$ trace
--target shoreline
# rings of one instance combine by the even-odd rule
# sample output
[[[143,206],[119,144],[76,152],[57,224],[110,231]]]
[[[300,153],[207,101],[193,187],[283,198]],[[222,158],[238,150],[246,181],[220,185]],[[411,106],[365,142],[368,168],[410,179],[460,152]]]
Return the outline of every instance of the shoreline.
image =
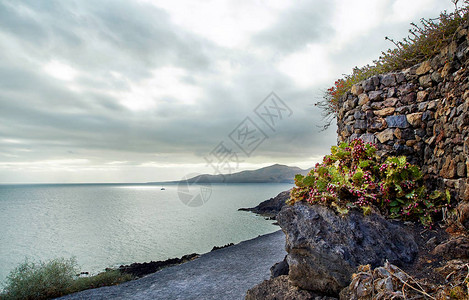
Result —
[[[197,258],[184,263],[167,267],[138,279],[129,281],[118,285],[85,290],[77,293],[64,296],[58,299],[106,299],[110,298],[119,299],[164,299],[173,298],[196,299],[244,299],[247,290],[270,277],[270,267],[283,259],[286,254],[285,247],[285,236],[282,230],[278,230],[272,233],[265,234],[230,246],[203,254]]]

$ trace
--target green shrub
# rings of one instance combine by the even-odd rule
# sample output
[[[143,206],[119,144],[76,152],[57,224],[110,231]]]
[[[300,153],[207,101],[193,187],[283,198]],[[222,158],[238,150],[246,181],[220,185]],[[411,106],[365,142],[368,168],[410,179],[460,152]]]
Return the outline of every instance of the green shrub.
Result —
[[[456,8],[454,12],[449,13],[445,11],[441,13],[439,17],[434,19],[421,19],[420,25],[411,23],[412,28],[409,31],[410,35],[401,41],[397,42],[387,37],[386,40],[389,40],[397,47],[383,52],[379,59],[374,61],[372,65],[367,65],[361,68],[355,67],[350,75],[345,75],[344,78],[337,80],[332,87],[325,91],[323,95],[323,100],[315,103],[323,112],[323,116],[326,121],[325,129],[329,126],[337,115],[340,103],[340,99],[353,85],[362,81],[375,75],[401,70],[412,66],[434,57],[445,47],[451,43],[458,28],[466,22],[467,22],[469,9],[469,1],[465,0],[462,8]],[[453,3],[457,4],[458,0],[452,0]]]
[[[94,276],[77,278],[74,282],[70,291],[71,292],[76,292],[88,289],[97,288],[105,286],[110,286],[119,284],[134,279],[130,274],[125,274],[117,270],[109,270],[98,274]]]
[[[59,258],[46,262],[33,263],[27,260],[14,269],[9,275],[6,280],[6,286],[4,295],[2,295],[2,299],[48,299],[65,295],[72,285],[77,271],[76,259],[69,259]]]
[[[289,203],[293,204],[298,201],[306,201],[312,204],[319,204],[333,207],[340,213],[347,213],[350,209],[362,208],[365,214],[370,212],[372,207],[377,208],[384,215],[390,218],[401,218],[405,220],[418,220],[427,227],[433,223],[433,216],[441,211],[441,208],[449,205],[449,194],[436,191],[429,193],[424,185],[422,173],[419,168],[407,162],[405,156],[397,157],[388,157],[384,163],[380,163],[374,144],[366,143],[357,138],[350,143],[343,143],[339,146],[332,146],[331,154],[324,157],[322,164],[318,164],[305,176],[296,174],[295,181],[296,186],[292,189]]]
[[[69,259],[59,258],[46,262],[33,263],[27,260],[14,269],[9,275],[6,280],[6,286],[2,295],[0,293],[0,299],[10,300],[17,299],[49,299],[88,289],[119,284],[134,279],[131,275],[122,273],[118,270],[111,270],[88,277],[79,277],[75,274],[79,273],[76,261],[74,258]]]

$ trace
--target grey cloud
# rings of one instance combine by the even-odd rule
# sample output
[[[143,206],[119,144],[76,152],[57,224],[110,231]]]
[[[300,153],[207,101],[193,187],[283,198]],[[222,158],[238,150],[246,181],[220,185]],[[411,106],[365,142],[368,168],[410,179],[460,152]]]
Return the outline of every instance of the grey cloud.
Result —
[[[328,20],[331,16],[333,8],[331,4],[323,1],[311,0],[307,1],[303,1],[293,6],[281,14],[277,22],[271,27],[258,34],[252,39],[254,43],[267,46],[283,54],[298,50],[302,48],[309,43],[318,42],[325,39],[333,33],[333,29],[329,25]]]
[[[176,64],[188,69],[199,70],[206,68],[210,63],[208,55],[212,46],[206,40],[195,37],[172,25],[167,14],[154,6],[124,1],[56,1],[19,3],[12,1],[3,3],[0,7],[0,24],[3,30],[11,35],[11,39],[17,39],[26,49],[37,52],[44,59],[59,58],[71,63],[75,68],[98,72],[117,71],[136,78],[148,76],[148,69],[164,65]]]
[[[228,135],[246,116],[253,116],[253,109],[273,90],[294,109],[293,117],[278,125],[276,132],[269,132],[269,138],[253,155],[252,159],[268,156],[273,159],[302,158],[327,151],[333,135],[329,133],[320,133],[316,126],[320,113],[315,110],[308,110],[314,100],[311,90],[297,90],[289,78],[274,68],[269,57],[259,60],[241,49],[223,49],[215,46],[208,41],[173,25],[165,12],[152,6],[124,1],[55,1],[22,3],[2,1],[0,6],[1,55],[8,58],[0,61],[0,162],[22,162],[61,158],[87,158],[95,163],[117,160],[127,160],[140,163],[151,160],[156,153],[163,159],[179,156],[181,160],[198,159],[195,163],[204,163],[203,157],[220,142],[229,140]],[[109,92],[125,92],[129,90],[128,80],[137,82],[150,76],[149,71],[162,66],[174,66],[186,70],[188,74],[182,80],[203,90],[203,94],[194,106],[186,105],[173,98],[158,99],[155,110],[134,112],[121,105]],[[81,72],[74,81],[84,90],[72,90],[63,82],[43,73],[40,66],[52,59],[62,60]],[[280,52],[293,50],[318,37],[308,29],[299,33],[288,44],[274,43]],[[231,62],[238,67],[236,75],[220,77],[213,63],[219,59]],[[313,25],[315,13],[311,11],[302,13],[301,21],[285,28],[281,35],[293,34],[294,28]],[[286,13],[273,30],[281,30],[283,24],[300,11]],[[257,42],[268,43],[275,42],[267,31],[258,36]],[[120,72],[126,79],[111,76],[111,71]],[[1,141],[3,139],[21,140],[19,144]],[[309,35],[303,42],[299,36]]]

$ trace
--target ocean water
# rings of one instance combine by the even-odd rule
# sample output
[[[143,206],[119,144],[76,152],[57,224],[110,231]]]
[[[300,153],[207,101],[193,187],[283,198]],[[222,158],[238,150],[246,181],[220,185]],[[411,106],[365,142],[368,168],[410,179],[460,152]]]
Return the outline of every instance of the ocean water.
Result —
[[[194,185],[189,192],[185,190],[182,194],[178,185],[165,185],[165,190],[161,190],[161,186],[145,185],[0,185],[0,284],[12,269],[27,258],[34,260],[47,260],[59,257],[76,257],[81,270],[96,273],[106,268],[126,264],[177,257],[194,252],[203,253],[210,251],[214,245],[220,246],[231,242],[236,243],[278,230],[279,226],[273,226],[272,222],[252,213],[237,211],[242,207],[251,207],[292,187],[292,184],[214,184],[207,191],[207,187]],[[200,189],[203,202],[188,202],[188,193],[196,194]]]

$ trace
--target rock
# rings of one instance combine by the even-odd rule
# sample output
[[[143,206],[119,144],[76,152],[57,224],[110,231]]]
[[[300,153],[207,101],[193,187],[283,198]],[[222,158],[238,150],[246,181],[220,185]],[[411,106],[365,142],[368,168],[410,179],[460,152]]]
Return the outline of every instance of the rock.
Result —
[[[453,160],[451,156],[447,156],[445,162],[442,167],[440,171],[440,176],[444,177],[442,178],[447,178],[452,179],[450,178],[455,178],[457,170],[456,169],[456,164],[454,160]]]
[[[357,96],[362,93],[363,93],[364,90],[362,86],[358,85],[353,85],[351,88],[351,93],[356,96]]]
[[[399,99],[395,98],[387,98],[384,102],[383,100],[383,105],[386,107],[395,107],[395,106],[397,103]]]
[[[401,100],[403,104],[411,104],[415,103],[416,97],[416,93],[414,92],[412,92],[408,94],[404,96],[403,96]]]
[[[396,116],[388,116],[386,119],[386,121],[388,125],[388,127],[395,128],[405,128],[409,127],[409,124],[407,120],[406,116],[400,115]]]
[[[408,123],[410,123],[412,126],[417,127],[421,125],[421,122],[423,113],[419,112],[420,113],[415,113],[409,114],[406,116]]]
[[[397,93],[397,88],[395,87],[390,87],[388,90],[387,98],[388,96],[388,98],[395,97]]]
[[[292,283],[301,288],[333,295],[337,294],[350,283],[352,274],[359,265],[369,264],[375,267],[382,265],[387,260],[392,263],[400,265],[412,263],[417,253],[417,245],[412,237],[402,226],[391,223],[375,212],[365,217],[361,211],[351,211],[345,215],[338,215],[332,209],[322,206],[298,202],[291,206],[286,206],[282,209],[277,218],[279,223],[286,235],[287,260],[289,265],[289,277]]]
[[[412,153],[412,148],[408,147],[408,146],[395,143],[393,146],[393,148],[396,154],[399,155],[407,155],[411,153]]]
[[[430,60],[428,60],[420,64],[416,71],[416,75],[420,75],[418,76],[428,73],[431,69],[431,64]]]
[[[343,105],[344,105],[345,110],[348,111],[356,107],[357,103],[357,101],[352,100],[349,100],[345,101]]]
[[[443,77],[442,77],[440,72],[439,72],[436,71],[431,74],[431,78],[433,81],[438,83],[443,81]]]
[[[367,94],[362,93],[362,95],[361,93],[358,97],[358,100],[359,98],[358,103],[361,107],[362,106],[370,101],[370,100]]]
[[[380,101],[378,102],[372,102],[370,105],[373,110],[379,110],[383,108],[384,106],[384,102]]]
[[[427,102],[422,102],[418,104],[418,110],[421,111],[426,111],[426,108],[428,104]]]
[[[386,128],[387,125],[385,120],[382,118],[378,117],[374,117],[370,119],[369,118],[367,122],[368,126],[368,131],[373,132],[380,131]]]
[[[417,94],[417,102],[422,102],[427,100],[428,98],[428,92],[426,91],[419,91]]]
[[[398,84],[399,82],[399,84],[407,80],[406,79],[406,78],[404,73],[400,72],[396,74],[396,80]]]
[[[421,76],[419,79],[419,84],[424,88],[428,88],[432,86],[432,82],[431,75],[424,75],[426,76]]]
[[[286,202],[290,197],[290,190],[279,193],[276,197],[268,199],[262,202],[254,208],[243,208],[237,209],[240,211],[248,211],[265,216],[271,217],[275,217],[282,208],[286,203]]]
[[[365,115],[363,112],[357,110],[356,112],[355,110],[354,117],[357,120],[364,119]]]
[[[371,91],[375,89],[375,85],[373,79],[374,78],[370,78],[366,80],[363,83],[363,87],[365,92],[367,92]]]
[[[381,100],[381,97],[383,93],[380,89],[379,91],[373,91],[369,92],[368,96],[371,101],[377,101]]]
[[[432,119],[433,119],[434,113],[430,111],[425,111],[422,115],[422,121],[428,121]]]
[[[317,294],[310,291],[301,290],[297,287],[293,286],[289,281],[287,276],[283,275],[263,282],[248,290],[246,295],[245,300],[337,300],[337,298]]]
[[[226,244],[222,246],[214,246],[210,252],[216,251],[224,248],[230,247],[234,245],[234,243],[230,243]]]
[[[449,62],[447,62],[444,66],[441,72],[441,76],[443,77],[447,77],[448,75],[449,74],[454,70],[453,65]]]
[[[385,74],[381,80],[381,83],[387,87],[392,86],[394,86],[396,83],[396,79],[394,74],[387,74],[386,76]]]
[[[136,277],[142,277],[149,274],[153,273],[163,268],[183,263],[193,260],[199,257],[199,254],[195,253],[185,255],[180,258],[174,258],[168,259],[164,261],[155,261],[140,263],[134,263],[130,265],[122,265],[117,269],[123,273],[130,274]]]
[[[371,143],[375,144],[376,142],[376,138],[373,134],[367,133],[360,136],[361,141],[362,140],[366,143]]]
[[[271,278],[274,278],[283,275],[288,275],[289,271],[289,267],[287,262],[286,259],[286,255],[284,259],[284,260],[280,262],[275,264],[270,268],[271,274]]]
[[[466,167],[465,163],[461,162],[460,161],[457,165],[457,176],[461,177],[465,177],[466,175]]]
[[[469,258],[469,238],[465,236],[459,236],[448,241],[446,241],[436,247],[432,252],[432,254],[440,256],[447,259],[453,259],[460,258],[464,259]]]
[[[362,130],[366,129],[366,122],[363,120],[359,120],[355,121],[355,122],[353,126],[354,129],[362,129]]]
[[[393,139],[394,135],[394,130],[388,128],[388,129],[385,130],[381,132],[376,134],[376,136],[380,143],[384,143],[388,141]]]
[[[469,181],[465,186],[463,190],[462,191],[461,195],[461,200],[464,201],[469,202]],[[468,226],[465,227],[469,230],[469,214],[468,216]],[[469,170],[469,164],[466,164],[466,170]]]
[[[386,108],[373,112],[378,116],[383,117],[391,115],[394,113],[395,109],[394,107],[386,107]]]
[[[428,104],[427,109],[432,110],[437,107],[438,103],[438,101],[436,100],[432,100],[434,101],[430,101]]]

